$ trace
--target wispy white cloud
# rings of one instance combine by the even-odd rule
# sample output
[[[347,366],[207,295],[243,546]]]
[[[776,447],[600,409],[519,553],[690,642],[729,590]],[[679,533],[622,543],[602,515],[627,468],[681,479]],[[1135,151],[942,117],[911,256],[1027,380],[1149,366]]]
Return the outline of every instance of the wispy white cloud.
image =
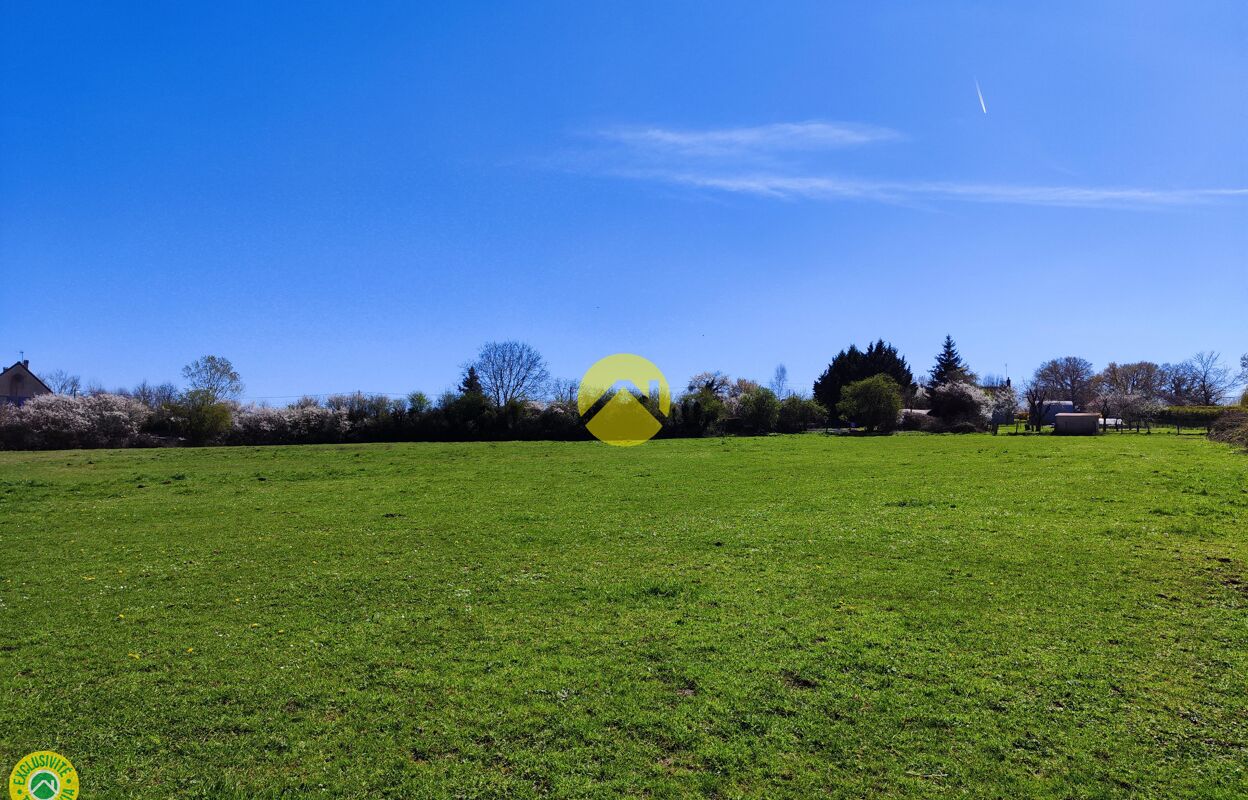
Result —
[[[707,174],[692,172],[653,172],[633,173],[627,176],[722,191],[785,199],[810,199],[815,200],[858,199],[882,202],[904,202],[919,199],[954,199],[972,202],[1074,207],[1155,207],[1191,205],[1238,197],[1248,197],[1248,189],[1166,189],[1123,187],[1038,186],[1026,185],[943,182],[862,180],[822,176],[748,174]]]
[[[1248,188],[1178,188],[1112,187],[865,178],[849,177],[827,170],[826,164],[844,149],[905,139],[898,131],[878,126],[845,122],[808,121],[710,129],[684,129],[655,126],[629,126],[600,129],[591,134],[599,146],[560,157],[563,166],[598,174],[731,193],[790,200],[910,203],[949,200],[983,203],[1096,208],[1156,208],[1184,206],[1248,197]]]
[[[657,155],[670,154],[705,157],[745,156],[844,148],[900,139],[900,133],[888,128],[852,123],[808,121],[796,123],[781,123],[757,126],[710,129],[676,129],[651,126],[619,127],[599,130],[595,133],[601,139],[622,144]]]

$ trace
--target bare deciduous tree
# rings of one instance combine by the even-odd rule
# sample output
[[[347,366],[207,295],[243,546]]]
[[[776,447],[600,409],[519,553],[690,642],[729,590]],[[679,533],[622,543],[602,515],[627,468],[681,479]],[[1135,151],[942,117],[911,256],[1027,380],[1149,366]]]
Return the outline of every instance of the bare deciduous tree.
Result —
[[[548,393],[553,404],[575,408],[579,386],[577,382],[570,379],[554,379],[550,381]]]
[[[777,397],[782,400],[790,396],[791,392],[789,386],[787,370],[786,366],[782,363],[777,366],[769,387]]]
[[[994,373],[985,373],[979,381],[979,386],[986,390],[994,390],[1009,386],[1007,377]]]
[[[177,398],[178,392],[176,386],[168,382],[157,385],[151,385],[145,380],[139,384],[132,390],[131,395],[149,408],[154,410],[173,403]]]
[[[197,359],[183,368],[182,375],[186,379],[190,390],[201,392],[215,401],[239,399],[244,388],[239,375],[229,360],[221,356],[209,355]]]
[[[61,369],[56,369],[41,376],[41,380],[56,394],[76,396],[81,393],[81,378],[77,375],[72,375]]]
[[[1039,431],[1044,421],[1046,403],[1054,398],[1054,387],[1037,377],[1025,383],[1023,387],[1022,394],[1028,408],[1028,422],[1027,426],[1030,430]]]
[[[1160,387],[1160,393],[1164,402],[1169,405],[1189,405],[1193,403],[1193,395],[1195,379],[1194,373],[1189,362],[1182,362],[1175,364],[1163,364],[1161,368]]]
[[[484,392],[499,406],[515,401],[539,397],[545,390],[550,375],[541,355],[530,345],[516,341],[502,342],[491,342],[483,345],[473,365],[479,377]]]
[[[1221,404],[1234,384],[1230,371],[1221,361],[1220,354],[1214,351],[1204,351],[1196,354],[1189,362],[1193,379],[1193,397],[1198,404],[1208,406]]]

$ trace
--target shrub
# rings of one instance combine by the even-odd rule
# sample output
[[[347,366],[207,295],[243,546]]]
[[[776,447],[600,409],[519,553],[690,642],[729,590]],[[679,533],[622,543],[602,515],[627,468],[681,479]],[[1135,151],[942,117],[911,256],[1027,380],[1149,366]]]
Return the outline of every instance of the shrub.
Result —
[[[813,388],[814,395],[830,413],[839,413],[839,404],[845,390],[850,384],[881,374],[889,376],[897,383],[900,391],[909,396],[915,389],[913,375],[905,359],[901,357],[896,348],[881,339],[870,344],[864,352],[853,345],[838,354],[816,381]]]
[[[286,443],[290,441],[288,422],[281,410],[266,407],[244,406],[233,415],[231,428],[228,439],[232,444],[246,444],[257,445]]]
[[[941,426],[951,430],[953,426],[964,422],[982,430],[987,428],[993,411],[993,401],[986,392],[971,384],[962,382],[953,382],[934,387],[929,392],[930,415],[940,420]]]
[[[254,445],[327,443],[342,441],[351,428],[345,409],[330,409],[302,400],[285,408],[246,406],[237,409],[233,415],[232,425],[227,438],[231,444]]]
[[[582,423],[575,407],[562,403],[555,403],[535,413],[531,413],[522,417],[512,434],[519,438],[530,440],[573,440],[589,438],[590,435]]]
[[[901,388],[895,380],[887,375],[879,374],[847,385],[842,392],[842,398],[837,405],[837,410],[840,416],[868,429],[886,431],[895,428],[902,407]]]
[[[372,395],[356,392],[351,394],[333,395],[326,398],[325,405],[327,409],[344,415],[349,424],[349,438],[356,441],[392,440],[400,437],[409,401],[392,399],[385,395]],[[481,404],[489,404],[484,396],[478,393],[473,396]]]
[[[0,449],[25,449],[31,446],[28,441],[28,431],[22,423],[20,417],[20,410],[17,406],[4,403],[0,403]]]
[[[780,401],[770,389],[755,385],[742,392],[738,399],[738,412],[746,431],[757,434],[769,433],[777,429],[780,409]]]
[[[171,421],[176,432],[192,444],[205,444],[217,441],[226,436],[231,427],[233,409],[231,405],[218,401],[212,392],[202,389],[196,389],[186,392],[172,407]]]
[[[87,433],[79,440],[79,446],[100,446],[125,447],[133,443],[152,413],[146,405],[133,398],[111,394],[100,394],[81,398],[82,411],[88,425]]]
[[[22,407],[4,406],[0,411],[0,442],[5,448],[59,449],[81,447],[123,447],[132,445],[138,440],[140,430],[152,412],[138,401],[121,395],[101,393],[82,397],[49,394],[32,397]]]
[[[1163,409],[1159,401],[1154,398],[1139,394],[1125,394],[1117,398],[1117,411],[1125,426],[1138,428],[1142,426],[1149,426],[1158,419]]]
[[[1018,402],[1018,396],[1010,385],[999,385],[986,391],[990,402],[991,410],[991,421],[993,425],[1007,424],[1015,420],[1019,411]]]
[[[907,410],[902,413],[899,425],[900,429],[904,431],[924,431],[931,430],[935,421],[930,418],[928,414],[913,410]]]
[[[296,405],[285,410],[284,414],[291,438],[297,441],[312,443],[326,443],[342,441],[350,427],[345,413],[316,405]]]
[[[783,400],[780,404],[777,422],[778,430],[787,433],[796,433],[827,424],[827,411],[818,401],[791,395]]]
[[[725,414],[724,400],[705,388],[681,397],[674,420],[680,432],[690,436],[703,436],[717,430]]]
[[[1232,410],[1224,413],[1213,423],[1209,432],[1209,438],[1213,440],[1227,443],[1241,448],[1248,449],[1248,411]]]
[[[1228,408],[1221,406],[1170,406],[1160,409],[1157,415],[1158,422],[1167,425],[1173,425],[1177,428],[1186,427],[1204,427],[1207,431],[1211,431],[1213,424]]]
[[[439,410],[445,422],[447,435],[454,439],[476,439],[489,438],[495,428],[497,416],[496,410],[483,393],[469,391],[458,395],[450,393],[442,395]]]
[[[45,394],[31,398],[18,410],[17,421],[27,432],[28,446],[40,449],[59,449],[76,447],[89,432],[90,422],[81,398],[62,395]]]

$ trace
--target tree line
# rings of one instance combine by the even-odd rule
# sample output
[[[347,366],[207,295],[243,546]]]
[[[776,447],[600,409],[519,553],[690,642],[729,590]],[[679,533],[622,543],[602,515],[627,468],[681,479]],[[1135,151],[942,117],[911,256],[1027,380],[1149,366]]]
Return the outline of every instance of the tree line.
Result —
[[[1121,363],[1111,362],[1098,373],[1086,359],[1070,356],[1054,359],[1042,364],[1021,390],[1028,410],[1028,425],[1037,429],[1044,418],[1046,403],[1066,400],[1079,410],[1096,411],[1106,418],[1112,417],[1131,427],[1178,421],[1204,426],[1222,412],[1220,408],[1230,397],[1231,390],[1239,383],[1248,382],[1248,353],[1241,357],[1239,374],[1235,375],[1216,352],[1204,351],[1183,362],[1158,364],[1148,361]],[[1248,405],[1248,390],[1239,399],[1240,405]]]
[[[0,406],[0,447],[12,449],[228,444],[246,445],[386,441],[445,441],[527,439],[577,440],[590,438],[577,407],[575,381],[554,379],[542,355],[528,344],[512,341],[486,343],[464,370],[458,385],[433,399],[418,391],[403,397],[358,393],[303,398],[281,407],[242,402],[244,383],[229,359],[209,354],[182,369],[183,385],[142,383],[130,389],[83,388],[79,377],[57,370],[42,377],[55,393],[32,398],[21,406]],[[1111,363],[1098,373],[1086,359],[1070,356],[1046,360],[1020,388],[995,375],[978,376],[961,356],[952,337],[946,336],[930,370],[919,380],[896,348],[883,340],[840,350],[807,393],[792,389],[782,364],[767,384],[710,370],[691,377],[666,414],[659,413],[656,398],[638,397],[663,425],[658,437],[799,432],[832,425],[885,433],[897,429],[943,432],[984,431],[1025,416],[1027,427],[1040,430],[1048,403],[1061,401],[1136,425],[1172,420],[1176,409],[1185,409],[1212,427],[1213,416],[1199,417],[1199,412],[1224,402],[1237,382],[1248,382],[1248,354],[1241,358],[1238,376],[1214,353],[1201,353],[1181,364]]]

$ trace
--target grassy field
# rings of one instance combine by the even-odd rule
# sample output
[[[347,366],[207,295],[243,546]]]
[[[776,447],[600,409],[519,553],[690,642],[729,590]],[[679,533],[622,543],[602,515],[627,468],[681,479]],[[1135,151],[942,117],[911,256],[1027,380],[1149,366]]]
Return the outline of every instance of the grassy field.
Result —
[[[429,444],[0,454],[0,684],[0,752],[6,772],[25,752],[53,748],[76,762],[86,797],[843,797],[1243,797],[1248,791],[1248,458],[1200,438],[1157,434],[1074,439],[1000,436],[791,437],[653,442],[627,451],[592,443]]]

